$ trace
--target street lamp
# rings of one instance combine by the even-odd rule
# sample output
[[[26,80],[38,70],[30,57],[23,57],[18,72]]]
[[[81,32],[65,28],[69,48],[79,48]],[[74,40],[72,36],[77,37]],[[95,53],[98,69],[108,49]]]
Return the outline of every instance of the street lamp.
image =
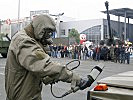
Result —
[[[0,34],[1,32],[1,18],[0,20]]]
[[[48,14],[51,16],[55,16],[57,21],[56,22],[56,32],[57,30],[56,34],[57,32],[57,37],[59,37],[59,26],[60,20],[60,16],[63,16],[64,15],[64,11],[63,13],[60,13],[56,15],[52,14]]]

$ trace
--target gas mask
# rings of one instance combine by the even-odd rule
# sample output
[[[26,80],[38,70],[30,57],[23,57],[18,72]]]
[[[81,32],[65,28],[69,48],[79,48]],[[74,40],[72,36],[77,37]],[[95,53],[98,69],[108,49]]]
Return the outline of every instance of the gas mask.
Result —
[[[53,30],[49,29],[43,29],[43,31],[39,34],[41,34],[40,37],[41,35],[40,43],[43,45],[51,45],[53,42],[52,38],[53,32]]]

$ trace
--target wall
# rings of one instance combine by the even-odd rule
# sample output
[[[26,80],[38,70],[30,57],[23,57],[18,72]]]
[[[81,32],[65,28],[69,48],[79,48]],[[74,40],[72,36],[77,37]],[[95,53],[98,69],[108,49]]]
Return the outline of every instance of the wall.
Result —
[[[80,33],[85,30],[91,27],[99,25],[103,25],[103,19],[95,19],[91,20],[84,20],[76,21],[64,22],[60,23],[60,28],[59,26],[60,30],[60,33],[62,29],[65,29],[65,36],[68,36],[68,29],[70,29],[74,28]]]
[[[111,28],[115,30],[118,34],[119,38],[123,38],[121,37],[124,31],[124,22],[120,22],[120,32],[118,32],[118,26],[119,28],[118,23],[117,21],[112,21],[111,19],[110,25],[111,23]],[[127,39],[128,37],[130,41],[131,40],[133,43],[133,24],[129,24],[129,35],[128,32],[128,23],[127,26]],[[103,21],[104,25],[107,25],[107,20],[105,18]]]

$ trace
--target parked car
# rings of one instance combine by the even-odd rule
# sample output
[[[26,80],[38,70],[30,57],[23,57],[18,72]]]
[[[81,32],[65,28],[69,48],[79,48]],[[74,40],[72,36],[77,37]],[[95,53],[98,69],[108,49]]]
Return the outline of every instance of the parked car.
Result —
[[[88,91],[88,93],[87,100],[133,100],[133,71],[129,71],[127,72],[121,73],[108,77],[104,78],[97,82],[97,86],[95,86],[92,90]]]

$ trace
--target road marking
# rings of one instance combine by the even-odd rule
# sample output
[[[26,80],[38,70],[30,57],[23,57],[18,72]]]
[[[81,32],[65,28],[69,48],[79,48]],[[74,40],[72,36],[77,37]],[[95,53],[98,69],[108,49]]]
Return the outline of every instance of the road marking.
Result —
[[[4,73],[0,73],[0,75],[6,75]]]

